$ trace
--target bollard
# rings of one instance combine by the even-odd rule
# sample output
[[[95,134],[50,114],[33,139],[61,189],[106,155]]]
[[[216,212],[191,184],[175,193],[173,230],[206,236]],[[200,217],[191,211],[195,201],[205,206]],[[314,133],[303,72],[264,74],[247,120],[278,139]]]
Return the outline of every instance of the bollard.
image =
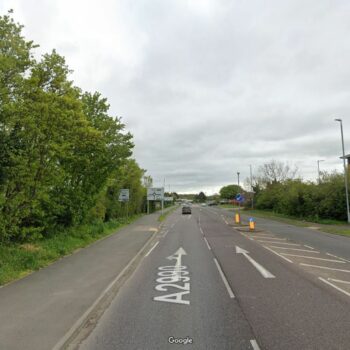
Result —
[[[241,224],[241,220],[240,215],[239,213],[235,213],[235,223],[237,224]]]
[[[253,218],[250,218],[249,221],[249,229],[250,231],[254,231],[255,229],[255,223]]]

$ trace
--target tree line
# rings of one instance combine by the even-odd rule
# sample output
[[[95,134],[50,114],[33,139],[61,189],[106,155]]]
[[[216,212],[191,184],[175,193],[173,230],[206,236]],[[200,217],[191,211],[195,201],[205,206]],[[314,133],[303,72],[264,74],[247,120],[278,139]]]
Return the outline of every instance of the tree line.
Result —
[[[121,119],[110,115],[108,101],[97,92],[84,92],[69,79],[71,72],[63,57],[54,50],[38,59],[34,58],[34,51],[37,46],[22,35],[23,26],[15,22],[10,13],[0,17],[0,242],[17,241],[35,239],[59,232],[63,228],[97,220],[105,221],[125,215],[125,204],[118,201],[120,188],[130,188],[129,214],[134,214],[143,210],[146,190],[142,183],[145,172],[131,156],[133,147],[132,135],[126,131]],[[149,176],[144,179],[150,181]]]

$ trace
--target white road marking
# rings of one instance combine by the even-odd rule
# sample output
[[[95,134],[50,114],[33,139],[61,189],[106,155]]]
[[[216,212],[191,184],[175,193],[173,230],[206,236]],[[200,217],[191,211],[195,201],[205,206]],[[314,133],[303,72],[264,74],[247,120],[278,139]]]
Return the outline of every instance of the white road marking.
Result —
[[[270,251],[276,255],[289,262],[289,263],[293,263],[294,262],[289,259],[281,255],[268,247],[263,245],[264,248]]]
[[[168,233],[169,231],[168,229],[163,235],[162,237],[164,238]]]
[[[300,246],[300,244],[290,243],[280,242],[276,242],[276,243],[285,245]],[[274,242],[262,240],[257,240],[255,241],[266,243],[274,243]]]
[[[263,237],[263,239],[276,240],[281,241],[285,241],[286,239],[287,238],[282,238],[268,237]]]
[[[281,249],[290,250],[299,251],[312,253],[319,254],[319,252],[317,251],[308,250],[296,248],[282,247],[274,246],[270,246],[273,248]]]
[[[171,226],[172,229],[175,225],[175,224],[174,222]]]
[[[201,233],[202,233],[203,236],[204,234],[204,233],[201,227],[199,228]]]
[[[342,289],[326,280],[321,277],[318,277],[319,279],[320,280],[336,289],[337,290],[343,293],[348,296],[350,296],[350,293]]]
[[[350,281],[346,281],[330,278],[327,279],[330,281],[332,281],[340,283],[349,284],[350,286]]]
[[[329,253],[327,253],[325,254],[339,259],[343,261],[348,262],[350,263],[350,261],[346,259],[340,257]]]
[[[350,273],[350,270],[339,269],[335,268],[331,268],[323,266],[315,265],[300,263],[300,265],[305,266],[318,268],[323,269],[335,271],[345,272],[346,273]]]
[[[191,219],[192,215],[190,214],[188,217],[188,219]]]
[[[314,248],[308,245],[304,245],[304,247],[314,250]]]
[[[148,252],[145,256],[145,257],[149,256],[149,255],[152,251],[159,243],[159,242],[158,240]]]
[[[209,250],[211,250],[211,248],[206,238],[204,237],[203,237],[206,243]]]
[[[214,258],[214,261],[221,277],[226,288],[230,297],[231,298],[235,298],[235,296],[233,292],[232,291],[231,287],[230,287],[226,278],[216,258]]]
[[[312,256],[305,256],[294,254],[284,253],[280,253],[284,256],[298,257],[307,259],[311,259],[325,261],[339,263],[346,263],[343,261],[331,259],[328,259],[320,258]]]
[[[260,348],[256,340],[254,339],[252,340],[250,340],[250,342],[253,348],[253,350],[260,350]]]
[[[257,269],[264,278],[275,278],[275,276],[271,273],[268,270],[258,263],[248,255],[249,253],[249,252],[237,246],[236,247],[236,253],[244,255],[247,260]]]

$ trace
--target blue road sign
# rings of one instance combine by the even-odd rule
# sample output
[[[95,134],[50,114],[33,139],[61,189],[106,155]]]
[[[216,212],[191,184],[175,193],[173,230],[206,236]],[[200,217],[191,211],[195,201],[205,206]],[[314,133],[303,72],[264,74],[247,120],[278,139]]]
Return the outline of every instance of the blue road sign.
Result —
[[[244,196],[239,193],[239,194],[236,195],[235,199],[239,202],[243,202],[245,200]]]

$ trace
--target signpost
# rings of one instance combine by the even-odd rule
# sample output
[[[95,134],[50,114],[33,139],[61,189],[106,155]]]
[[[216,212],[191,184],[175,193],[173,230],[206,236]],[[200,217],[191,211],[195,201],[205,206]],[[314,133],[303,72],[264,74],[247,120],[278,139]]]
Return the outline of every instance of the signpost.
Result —
[[[119,200],[120,202],[124,202],[126,205],[127,217],[128,219],[128,210],[129,194],[129,189],[121,189],[119,195]]]
[[[162,213],[163,215],[164,201],[164,188],[162,187],[160,188],[148,188],[147,191],[147,212],[149,215],[149,201],[161,201],[162,209]]]

